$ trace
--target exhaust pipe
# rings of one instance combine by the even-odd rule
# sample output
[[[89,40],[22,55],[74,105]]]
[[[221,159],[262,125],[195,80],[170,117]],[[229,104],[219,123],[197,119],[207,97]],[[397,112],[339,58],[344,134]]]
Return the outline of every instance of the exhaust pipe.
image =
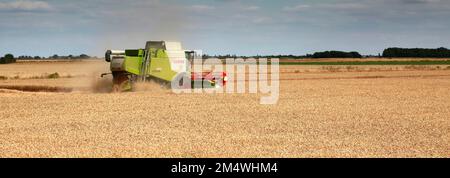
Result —
[[[121,50],[107,50],[105,54],[105,61],[107,62],[111,62],[112,58],[115,57],[124,57],[125,55],[125,51]]]

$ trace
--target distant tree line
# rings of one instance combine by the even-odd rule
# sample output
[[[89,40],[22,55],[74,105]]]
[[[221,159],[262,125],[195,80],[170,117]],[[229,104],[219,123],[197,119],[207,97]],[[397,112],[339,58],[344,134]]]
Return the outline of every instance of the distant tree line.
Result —
[[[334,51],[327,51],[323,52],[317,52],[310,56],[310,57],[315,58],[362,58],[363,56],[357,52],[352,52]]]
[[[25,55],[14,57],[15,56],[11,54],[7,54],[2,57],[0,57],[0,64],[3,64],[14,63],[18,60],[35,60],[54,59],[73,60],[79,60],[93,58],[90,56],[85,54],[77,55],[60,56],[56,54],[48,57],[34,56],[27,56]]]
[[[435,49],[417,48],[391,48],[385,49],[383,53],[383,57],[417,57],[442,58],[449,58],[450,56],[450,50],[443,47]]]
[[[76,59],[87,59],[91,58],[91,56],[84,54],[78,55],[74,55],[60,56],[56,54],[55,54],[46,58],[47,57],[35,56],[18,56],[18,58],[16,59],[23,60],[30,60],[35,59],[33,60],[46,59],[69,59],[67,60]]]
[[[249,58],[253,58],[257,59],[262,58],[280,58],[299,59],[307,58],[307,56],[305,55],[261,55],[251,56],[247,56],[229,55],[231,54],[223,55],[209,55],[205,54],[201,57],[204,59],[213,58],[223,59],[232,58],[241,58],[245,59]]]
[[[211,55],[205,54],[201,57],[204,59],[213,58],[223,59],[232,58],[245,58],[243,59],[252,58],[258,59],[261,58],[268,58],[291,59],[318,58],[352,58],[375,57],[386,57],[390,58],[399,57],[414,57],[423,58],[427,57],[432,58],[450,58],[450,50],[446,48],[442,47],[437,49],[415,48],[388,48],[384,50],[382,54],[374,55],[363,56],[359,53],[354,51],[350,52],[336,51],[332,51],[316,52],[312,54],[300,55],[267,55],[245,56],[239,56],[234,54],[220,55]],[[11,54],[7,54],[0,58],[0,64],[13,63],[17,60],[29,60],[52,59],[56,59],[77,60],[93,58],[91,56],[84,54],[78,55],[74,55],[60,56],[56,54],[48,57],[34,56],[29,56],[23,55],[16,58]]]
[[[369,55],[363,56],[359,53],[355,51],[349,52],[337,51],[333,51],[315,52],[314,54],[300,55],[271,55],[259,56],[261,55],[253,56],[241,56],[226,54],[228,55],[216,55],[212,56],[208,55],[203,55],[203,59],[212,58],[226,59],[227,58],[257,58],[255,59],[264,58],[296,59],[313,58],[352,58],[375,57],[385,57],[389,58],[400,57],[406,57],[429,58],[450,58],[450,49],[442,47],[437,49],[417,48],[388,48],[384,50],[382,56],[381,54],[375,55]]]
[[[332,51],[326,51],[324,52],[317,52],[313,54],[301,55],[266,55],[246,56],[241,56],[226,54],[228,55],[213,55],[213,56],[205,54],[201,57],[204,59],[213,58],[223,59],[230,58],[244,58],[242,59],[253,58],[257,59],[261,58],[265,58],[294,59],[315,58],[360,58],[364,57],[357,52],[352,52]]]
[[[15,63],[16,61],[16,60],[12,54],[7,54],[5,55],[3,56],[5,57],[1,57],[0,60],[0,64],[2,64]]]

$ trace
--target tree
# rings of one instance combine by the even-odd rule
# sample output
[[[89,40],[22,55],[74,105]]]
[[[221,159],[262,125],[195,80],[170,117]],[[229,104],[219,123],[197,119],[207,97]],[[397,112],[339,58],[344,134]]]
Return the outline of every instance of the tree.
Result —
[[[323,52],[317,52],[312,55],[313,58],[362,58],[362,54],[361,56],[358,52],[351,52],[333,51],[327,51]]]
[[[90,58],[90,56],[85,54],[81,54],[80,57],[82,59],[86,59]]]
[[[5,56],[0,59],[0,63],[3,64],[12,63],[16,62],[16,60],[12,54],[6,54]]]
[[[4,59],[9,60],[15,59],[13,58],[15,57],[11,54],[5,54]]]
[[[450,50],[443,47],[435,49],[417,48],[388,48],[383,51],[383,57],[390,57],[388,58],[395,57],[420,57],[441,58],[446,58],[450,57]]]

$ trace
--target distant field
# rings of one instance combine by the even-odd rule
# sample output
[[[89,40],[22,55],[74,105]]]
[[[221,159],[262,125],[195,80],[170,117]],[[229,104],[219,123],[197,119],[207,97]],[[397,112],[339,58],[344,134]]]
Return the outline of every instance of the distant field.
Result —
[[[302,61],[294,62],[280,62],[280,65],[450,65],[450,60],[442,60],[440,61],[436,60],[430,61],[432,60],[422,60],[418,61],[337,61],[333,62],[329,61],[306,62]]]
[[[301,61],[306,62],[343,62],[362,61],[445,61],[450,60],[450,58],[384,58],[371,57],[367,58],[314,58],[294,59],[288,59],[286,58],[280,59],[280,62],[297,62]]]
[[[445,65],[330,65],[280,65],[280,96],[278,104],[272,106],[260,105],[258,99],[266,94],[176,94],[155,84],[142,85],[137,92],[121,93],[98,92],[98,88],[107,88],[111,86],[111,78],[100,79],[98,74],[109,71],[109,63],[99,61],[55,62],[36,62],[32,61],[0,65],[0,76],[5,76],[0,82],[0,157],[450,157],[450,72]],[[59,78],[44,78],[53,73],[61,74]]]

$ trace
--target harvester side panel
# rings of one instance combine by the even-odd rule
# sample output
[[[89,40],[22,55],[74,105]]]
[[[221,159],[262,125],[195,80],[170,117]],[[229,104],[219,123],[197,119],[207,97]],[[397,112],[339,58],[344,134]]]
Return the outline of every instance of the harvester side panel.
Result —
[[[149,68],[147,72],[152,76],[170,82],[177,74],[177,72],[173,71],[171,68],[171,64],[169,59],[165,51],[166,50],[157,49],[159,50],[154,49],[150,49],[150,51],[151,59]]]
[[[125,71],[136,75],[140,75],[141,71],[141,67],[143,59],[144,54],[144,50],[140,49],[136,50],[125,50],[125,56],[124,67]]]
[[[129,57],[127,56],[124,64],[125,66],[125,70],[130,73],[137,75],[140,75],[140,70],[142,62],[142,57]]]

